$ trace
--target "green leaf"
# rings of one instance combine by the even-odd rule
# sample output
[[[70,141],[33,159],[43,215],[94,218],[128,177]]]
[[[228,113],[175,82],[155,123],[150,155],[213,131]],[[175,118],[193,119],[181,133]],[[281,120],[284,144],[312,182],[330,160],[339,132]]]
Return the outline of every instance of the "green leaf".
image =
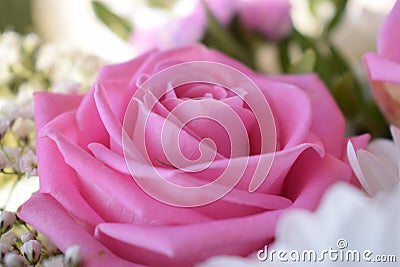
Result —
[[[205,36],[207,45],[214,47],[223,52],[245,63],[251,67],[254,67],[254,63],[248,50],[240,44],[230,32],[230,31],[222,26],[215,17],[214,15],[205,2],[203,2],[207,15],[208,31]]]
[[[98,18],[111,30],[121,38],[126,41],[129,40],[130,35],[132,31],[132,29],[128,22],[111,11],[102,3],[99,1],[93,1],[92,4],[95,13]]]
[[[176,1],[174,0],[147,0],[147,4],[150,6],[155,7],[168,9],[172,9]]]
[[[307,49],[300,58],[291,64],[289,68],[289,73],[309,73],[314,71],[315,66],[317,58],[317,56],[314,50],[312,49]]]
[[[338,25],[342,18],[348,2],[348,0],[333,0],[334,3],[336,11],[335,14],[326,27],[323,34],[323,37],[328,37],[329,33]]]

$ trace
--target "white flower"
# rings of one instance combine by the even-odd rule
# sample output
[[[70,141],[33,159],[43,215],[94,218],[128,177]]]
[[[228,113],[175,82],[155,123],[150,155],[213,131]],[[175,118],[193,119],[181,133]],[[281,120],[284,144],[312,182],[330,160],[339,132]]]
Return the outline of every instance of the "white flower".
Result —
[[[33,52],[39,45],[40,43],[40,39],[38,35],[34,33],[29,33],[24,37],[22,46],[26,52],[27,51],[29,53]]]
[[[37,159],[35,154],[33,151],[29,150],[19,159],[18,163],[19,168],[18,168],[20,172],[24,173],[28,176],[26,177],[35,176],[37,173],[36,169],[37,163]]]
[[[2,170],[7,167],[9,166],[9,162],[6,156],[3,151],[0,150],[0,170]]]
[[[16,215],[14,213],[6,211],[2,211],[0,215],[0,235],[10,230],[16,219]]]
[[[388,192],[400,182],[399,172],[400,170],[400,130],[392,125],[391,130],[394,141],[395,142],[383,139],[376,139],[369,144],[367,150],[359,150],[355,151],[353,146],[350,141],[347,148],[348,159],[356,175],[366,192],[371,196],[373,196],[382,191]]]
[[[10,120],[8,120],[5,116],[1,115],[0,116],[0,136],[4,134],[7,130],[10,124]]]
[[[12,231],[9,231],[1,235],[0,239],[0,243],[4,245],[11,251],[13,248],[13,246],[17,240],[17,238],[16,234]]]
[[[19,138],[24,138],[28,137],[33,130],[34,129],[34,125],[33,120],[20,117],[21,118],[17,118],[14,122],[12,128],[13,133]]]
[[[33,240],[35,239],[32,233],[28,231],[23,233],[22,233],[20,238],[23,243],[28,242],[28,241]]]
[[[18,255],[14,253],[9,252],[11,253],[7,253],[4,257],[4,262],[6,267],[24,267],[24,261],[21,255]]]
[[[65,265],[68,267],[76,267],[80,266],[81,261],[80,252],[80,248],[78,245],[74,245],[67,248],[65,252]]]
[[[4,145],[3,150],[8,160],[9,166],[6,167],[14,168],[17,172],[20,172],[19,163],[19,162],[21,155],[21,148],[19,147],[13,147],[5,146]]]
[[[400,230],[398,226],[400,222],[400,184],[387,194],[381,194],[373,198],[368,198],[363,192],[348,184],[340,183],[334,185],[325,193],[318,209],[314,212],[303,210],[293,210],[282,216],[277,226],[275,243],[268,249],[269,253],[283,251],[287,254],[283,257],[289,262],[282,262],[278,259],[276,253],[273,261],[270,254],[265,262],[254,258],[254,254],[251,259],[227,257],[219,257],[206,261],[202,267],[229,266],[284,266],[291,265],[304,267],[311,266],[366,266],[368,259],[374,260],[379,256],[400,256]],[[337,259],[332,261],[326,254],[322,261],[312,262],[306,260],[298,262],[290,260],[296,258],[296,254],[292,254],[292,259],[289,255],[292,251],[302,253],[306,251],[314,251],[318,259],[322,259],[324,250],[337,250],[336,255],[349,255],[349,261]],[[360,263],[357,262],[357,256],[353,260],[352,251],[360,255]],[[372,266],[390,266],[386,263],[379,264],[375,262]],[[362,255],[367,251],[366,258]]]
[[[24,243],[21,248],[21,252],[24,257],[29,264],[31,265],[35,265],[39,261],[41,253],[41,244],[39,241],[35,240],[31,240],[29,241]]]
[[[42,266],[45,267],[64,267],[64,257],[61,255],[57,255],[59,256],[54,256],[47,259],[42,262]]]

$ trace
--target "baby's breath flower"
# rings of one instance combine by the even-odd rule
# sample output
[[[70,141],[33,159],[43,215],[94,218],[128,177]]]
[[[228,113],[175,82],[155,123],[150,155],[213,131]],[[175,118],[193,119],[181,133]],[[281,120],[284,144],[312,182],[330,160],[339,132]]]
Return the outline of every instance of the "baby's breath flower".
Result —
[[[5,255],[5,254],[9,252],[9,250],[8,246],[0,242],[0,261],[2,261]]]
[[[34,128],[34,124],[32,120],[20,117],[21,118],[16,119],[12,127],[12,130],[16,137],[24,139],[22,138],[24,138],[28,137],[31,132],[32,132]]]
[[[27,177],[34,176],[37,174],[36,165],[37,167],[37,160],[36,156],[32,150],[28,150],[19,160],[19,166],[18,166],[21,173],[25,173]]]
[[[0,136],[1,136],[5,133],[8,128],[10,124],[10,120],[4,116],[2,115],[0,115]]]
[[[25,243],[31,240],[34,240],[35,238],[31,232],[27,231],[27,232],[22,233],[20,238],[23,243]]]
[[[14,213],[6,211],[2,211],[2,212],[0,215],[0,235],[1,235],[10,230],[14,223],[16,219],[16,215]]]
[[[24,267],[24,261],[21,255],[18,255],[14,253],[10,252],[4,256],[4,260],[3,261],[6,267]]]
[[[31,53],[38,47],[40,43],[40,39],[38,35],[34,33],[30,33],[26,35],[23,41],[22,46],[25,52],[30,53]]]
[[[39,241],[35,240],[31,240],[29,241],[24,243],[21,248],[21,253],[29,264],[32,265],[33,265],[37,264],[40,258],[41,247],[41,243]]]
[[[74,245],[69,247],[68,247],[65,253],[65,265],[68,267],[76,267],[80,266],[81,262],[80,252],[80,248],[78,245]]]
[[[0,150],[0,170],[2,170],[7,167],[9,166],[9,162],[6,156],[3,151]]]
[[[6,246],[7,246],[8,250],[13,250],[13,246],[17,240],[17,238],[16,234],[12,231],[9,231],[1,235],[0,239],[0,243]]]
[[[7,158],[9,162],[9,166],[7,167],[14,168],[16,172],[21,172],[19,166],[19,160],[21,157],[21,148],[19,147],[14,147],[4,146],[3,149]]]
[[[45,267],[64,267],[64,256],[62,255],[58,255],[56,256],[50,257],[42,262],[42,266]]]

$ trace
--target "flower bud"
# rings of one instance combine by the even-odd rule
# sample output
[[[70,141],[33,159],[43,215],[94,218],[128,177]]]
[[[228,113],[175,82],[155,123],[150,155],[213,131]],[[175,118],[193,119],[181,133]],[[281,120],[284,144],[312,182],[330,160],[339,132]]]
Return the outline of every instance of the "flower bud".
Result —
[[[68,247],[65,253],[65,265],[68,267],[76,267],[80,266],[81,261],[80,252],[80,247],[77,245],[72,246]]]
[[[16,219],[16,217],[14,213],[6,211],[3,211],[0,216],[0,235],[1,235],[11,229]]]
[[[22,245],[21,250],[21,252],[26,260],[30,265],[34,265],[38,262],[40,258],[41,248],[41,244],[39,241],[35,240],[30,240]]]
[[[6,253],[8,253],[9,250],[7,245],[2,243],[1,241],[0,244],[0,261],[2,261]]]
[[[24,267],[24,261],[21,255],[18,255],[14,253],[7,253],[4,257],[3,261],[5,265],[5,266],[10,267]]]
[[[21,240],[24,244],[25,243],[31,240],[34,240],[35,238],[32,233],[28,231],[29,232],[24,232],[21,236]]]

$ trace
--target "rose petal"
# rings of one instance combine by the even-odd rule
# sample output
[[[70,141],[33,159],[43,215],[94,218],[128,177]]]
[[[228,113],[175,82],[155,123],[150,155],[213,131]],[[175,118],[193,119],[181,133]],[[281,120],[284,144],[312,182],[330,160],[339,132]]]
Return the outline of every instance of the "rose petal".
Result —
[[[79,173],[79,180],[81,184],[81,189],[86,200],[92,206],[99,212],[106,221],[119,222],[162,224],[174,224],[191,223],[208,220],[208,218],[195,212],[167,205],[151,198],[137,186],[132,177],[118,173],[106,167],[81,148],[70,142],[61,133],[53,132],[48,135],[57,145],[64,158],[65,162],[73,168]]]
[[[75,112],[73,111],[62,114],[42,128],[37,139],[37,150],[38,172],[40,176],[40,191],[42,192],[49,193],[63,205],[75,217],[85,223],[88,229],[92,228],[96,224],[103,221],[100,217],[87,203],[82,197],[76,186],[77,177],[75,172],[66,164],[64,159],[57,147],[47,136],[48,132],[54,129],[65,129],[65,134],[71,134],[70,138],[77,138],[75,134],[70,130],[75,123]]]
[[[384,56],[395,61],[400,62],[400,53],[399,49],[400,39],[400,34],[398,28],[400,24],[400,3],[397,1],[389,15],[386,18],[380,31],[378,38],[378,52]]]
[[[302,143],[309,133],[312,120],[312,112],[310,99],[304,91],[292,84],[287,84],[277,81],[262,78],[256,80],[256,82],[266,96],[270,105],[276,122],[278,142],[279,146],[278,149],[288,149]]]
[[[116,256],[94,238],[69,216],[67,212],[57,201],[48,194],[36,193],[19,209],[18,216],[29,223],[46,236],[59,248],[64,252],[70,246],[75,245],[79,246],[82,259],[85,266],[140,266],[124,260]],[[59,234],[61,230],[63,234]]]
[[[342,146],[336,144],[342,144],[343,139],[345,123],[343,115],[326,87],[320,79],[315,74],[307,74],[305,75],[294,75],[276,76],[272,78],[282,82],[283,82],[295,85],[306,93],[311,102],[312,118],[311,131],[320,138],[324,145],[327,152],[337,157],[341,156],[343,152]]]
[[[46,92],[37,92],[34,94],[35,112],[35,122],[36,132],[38,133],[45,124],[64,112],[75,109],[79,106],[83,98],[83,95],[79,95],[71,94],[70,95],[50,93]]]

